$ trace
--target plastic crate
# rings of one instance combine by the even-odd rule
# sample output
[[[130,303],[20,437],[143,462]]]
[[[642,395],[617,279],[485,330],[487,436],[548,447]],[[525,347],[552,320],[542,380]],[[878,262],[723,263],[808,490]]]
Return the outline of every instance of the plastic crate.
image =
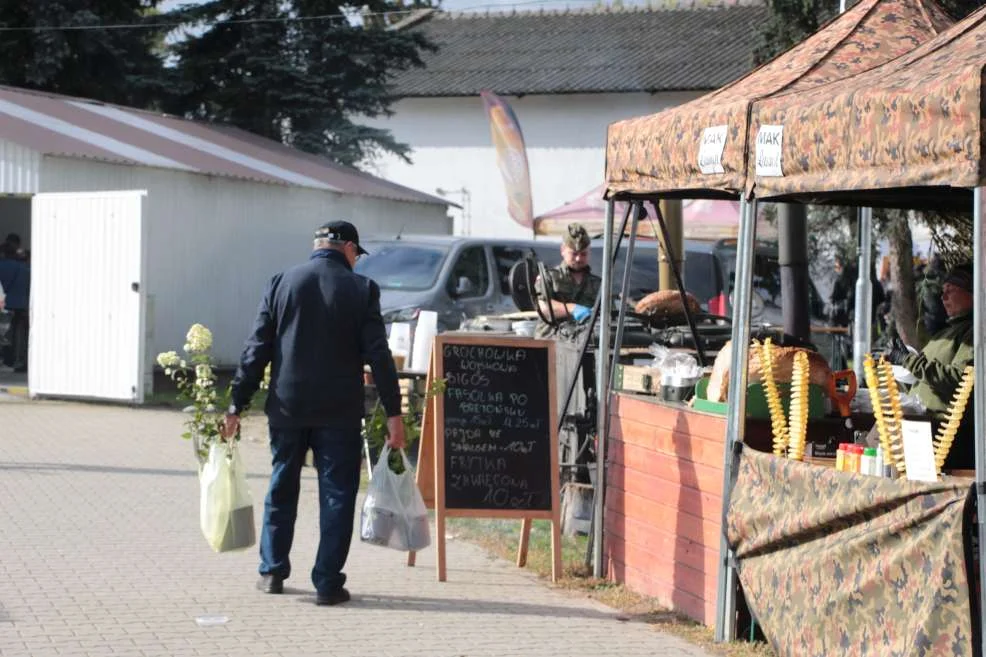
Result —
[[[765,391],[761,382],[747,386],[747,406],[746,413],[747,417],[766,419],[770,417]],[[696,384],[696,393],[692,402],[692,407],[696,410],[725,415],[728,407],[728,403],[710,401],[705,398],[710,377],[704,377]],[[824,417],[827,413],[827,393],[825,389],[812,383],[809,387],[809,418],[817,418]],[[777,386],[786,418],[789,414],[790,396],[790,383],[778,383]]]

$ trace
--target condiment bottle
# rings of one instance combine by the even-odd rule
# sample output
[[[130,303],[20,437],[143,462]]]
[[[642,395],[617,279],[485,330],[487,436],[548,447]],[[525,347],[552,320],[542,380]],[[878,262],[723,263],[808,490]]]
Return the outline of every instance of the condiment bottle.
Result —
[[[851,444],[847,444],[846,453],[844,464],[845,471],[850,472],[858,472],[858,456],[855,450],[855,445]]]
[[[837,450],[836,459],[836,463],[835,468],[839,471],[845,471],[845,463],[846,449],[848,445],[847,443],[840,443]]]
[[[860,465],[859,471],[866,475],[877,476],[876,461],[876,447],[867,447],[863,449],[863,456],[862,465]]]

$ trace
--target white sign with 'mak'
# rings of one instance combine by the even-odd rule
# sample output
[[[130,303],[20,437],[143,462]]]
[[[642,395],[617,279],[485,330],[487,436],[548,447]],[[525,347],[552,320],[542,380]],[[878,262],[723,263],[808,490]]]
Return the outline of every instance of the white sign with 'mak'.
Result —
[[[756,143],[756,162],[755,173],[759,176],[783,176],[782,163],[783,125],[762,125],[758,132]]]
[[[701,172],[704,174],[725,173],[722,164],[722,156],[726,139],[727,131],[727,125],[719,125],[706,128],[703,130],[698,157],[698,164]]]

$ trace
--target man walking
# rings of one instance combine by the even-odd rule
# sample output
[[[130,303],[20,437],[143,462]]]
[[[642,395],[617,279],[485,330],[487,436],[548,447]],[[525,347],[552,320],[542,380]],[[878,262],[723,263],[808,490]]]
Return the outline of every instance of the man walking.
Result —
[[[232,386],[232,404],[225,418],[224,437],[232,437],[239,428],[239,417],[258,388],[267,364],[271,363],[271,378],[265,410],[268,417],[273,470],[265,505],[261,539],[258,589],[278,595],[291,572],[290,556],[300,489],[300,475],[306,451],[311,447],[318,475],[320,518],[320,539],[312,577],[318,605],[335,605],[350,600],[343,569],[350,549],[360,472],[361,446],[360,429],[364,406],[362,365],[369,362],[388,420],[389,446],[402,449],[405,441],[397,376],[380,311],[378,285],[351,270],[362,253],[356,228],[346,221],[334,221],[317,228],[310,260],[273,277],[260,306],[252,334],[247,340]]]

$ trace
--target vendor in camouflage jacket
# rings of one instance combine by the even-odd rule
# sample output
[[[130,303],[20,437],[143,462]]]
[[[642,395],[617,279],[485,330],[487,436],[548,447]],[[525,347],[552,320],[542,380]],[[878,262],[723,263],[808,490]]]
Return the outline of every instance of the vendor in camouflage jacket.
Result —
[[[561,337],[571,339],[578,335],[589,326],[587,322],[601,286],[601,279],[590,272],[589,257],[590,238],[582,224],[574,223],[569,225],[561,246],[562,263],[547,271],[547,297],[540,276],[535,285],[541,317],[553,318],[553,324],[539,318],[536,329],[536,336],[540,338]]]
[[[952,398],[961,380],[965,367],[973,364],[973,271],[971,265],[964,264],[955,267],[948,272],[942,284],[942,300],[948,319],[946,327],[935,334],[920,353],[907,353],[896,346],[888,355],[889,359],[910,371],[919,380],[909,392],[918,397],[937,421],[944,420]],[[945,468],[974,468],[974,446],[973,405],[971,397],[964,413],[962,424],[945,464]]]

